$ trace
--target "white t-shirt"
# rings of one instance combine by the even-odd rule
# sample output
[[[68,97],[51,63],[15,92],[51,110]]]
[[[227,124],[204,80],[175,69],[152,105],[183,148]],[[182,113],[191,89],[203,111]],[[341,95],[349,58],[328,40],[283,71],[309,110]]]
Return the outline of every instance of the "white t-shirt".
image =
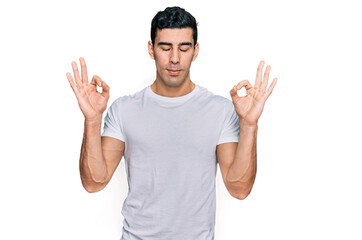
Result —
[[[105,118],[104,130],[101,136],[109,136],[125,142],[124,158],[129,190],[128,195],[123,204],[122,213],[124,217],[122,240],[214,240],[215,213],[216,209],[215,179],[217,167],[216,145],[227,142],[238,142],[239,136],[239,118],[236,113],[232,102],[227,98],[213,94],[205,88],[195,84],[195,88],[186,95],[178,97],[166,97],[158,95],[148,86],[142,90],[131,95],[121,97],[115,100],[110,107]]]

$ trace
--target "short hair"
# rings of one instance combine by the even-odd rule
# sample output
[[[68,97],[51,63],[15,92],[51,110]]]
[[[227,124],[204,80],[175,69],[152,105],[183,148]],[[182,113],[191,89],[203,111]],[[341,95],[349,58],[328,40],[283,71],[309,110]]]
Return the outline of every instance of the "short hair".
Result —
[[[167,7],[164,11],[160,11],[156,14],[152,20],[151,25],[151,40],[153,45],[154,45],[157,32],[157,29],[161,30],[165,28],[183,28],[192,27],[193,31],[194,48],[197,42],[197,23],[195,18],[188,12],[184,9],[176,6],[174,7]]]

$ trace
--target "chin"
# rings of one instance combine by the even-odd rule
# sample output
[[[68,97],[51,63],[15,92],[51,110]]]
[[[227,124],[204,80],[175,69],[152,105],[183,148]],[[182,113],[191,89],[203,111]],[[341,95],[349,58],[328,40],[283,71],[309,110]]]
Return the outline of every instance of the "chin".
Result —
[[[178,80],[174,81],[176,80],[171,80],[163,81],[166,86],[171,87],[178,87],[182,85],[184,83],[185,79],[183,80]]]

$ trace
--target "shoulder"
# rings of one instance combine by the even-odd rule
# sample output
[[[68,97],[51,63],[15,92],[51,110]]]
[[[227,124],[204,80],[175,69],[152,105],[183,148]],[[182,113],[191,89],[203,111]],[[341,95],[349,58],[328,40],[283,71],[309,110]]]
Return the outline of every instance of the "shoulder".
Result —
[[[204,87],[200,87],[200,96],[203,96],[205,104],[209,106],[208,108],[210,111],[220,115],[227,118],[229,116],[235,115],[235,108],[233,103],[232,100],[224,96],[215,94]]]
[[[147,87],[143,88],[143,89],[131,94],[121,96],[117,98],[112,102],[111,107],[116,107],[127,106],[127,105],[139,102],[143,99],[145,92],[145,91]]]
[[[212,104],[217,104],[223,107],[226,105],[228,105],[232,104],[232,101],[226,97],[219,95],[215,94],[211,91],[206,88],[199,85],[200,91],[200,96],[201,96],[207,100],[209,102],[214,103]]]

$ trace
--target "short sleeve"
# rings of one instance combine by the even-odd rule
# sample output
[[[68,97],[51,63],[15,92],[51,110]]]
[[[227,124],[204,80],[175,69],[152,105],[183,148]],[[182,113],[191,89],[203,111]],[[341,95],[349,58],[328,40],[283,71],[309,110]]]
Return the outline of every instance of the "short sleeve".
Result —
[[[228,98],[224,106],[224,121],[222,125],[222,128],[220,137],[218,142],[217,145],[222,143],[231,142],[238,142],[239,140],[240,125],[240,121],[239,117],[236,112],[233,104]]]
[[[106,136],[115,138],[125,142],[124,138],[123,129],[121,122],[120,107],[119,99],[115,101],[114,101],[110,107],[109,108],[106,116],[104,120],[104,127],[103,131],[102,136]]]

